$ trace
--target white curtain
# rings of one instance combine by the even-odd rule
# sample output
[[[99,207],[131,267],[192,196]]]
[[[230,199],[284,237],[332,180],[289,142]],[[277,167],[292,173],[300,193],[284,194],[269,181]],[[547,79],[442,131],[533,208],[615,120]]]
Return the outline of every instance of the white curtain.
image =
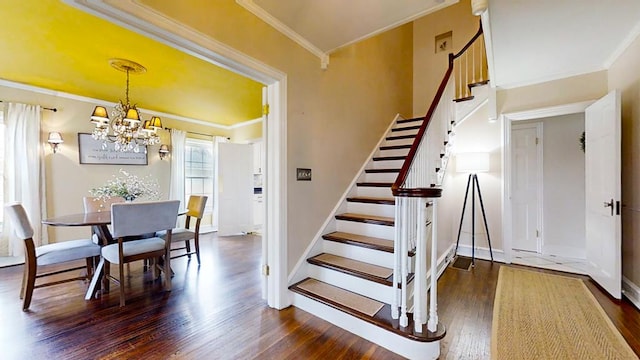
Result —
[[[41,106],[13,103],[8,103],[5,121],[6,126],[4,144],[5,165],[4,172],[5,176],[4,197],[6,203],[19,202],[24,206],[34,230],[34,239],[36,246],[48,243],[47,234],[41,223],[42,219],[46,217],[45,186],[45,176],[43,160],[43,147],[40,140]],[[3,228],[2,241],[7,242],[9,256],[20,256],[24,254],[24,245],[15,238],[12,227],[6,214],[3,220]]]
[[[186,132],[181,130],[171,129],[171,144],[172,148],[171,161],[171,175],[169,199],[172,200],[180,200],[181,203],[180,208],[182,212],[186,208],[185,197],[185,156]]]
[[[216,231],[219,226],[219,215],[218,211],[219,207],[219,192],[218,155],[218,144],[223,143],[228,143],[229,139],[225,137],[219,136],[214,136],[212,140],[214,152],[213,156],[214,166],[214,178],[213,201],[213,213],[212,226]]]

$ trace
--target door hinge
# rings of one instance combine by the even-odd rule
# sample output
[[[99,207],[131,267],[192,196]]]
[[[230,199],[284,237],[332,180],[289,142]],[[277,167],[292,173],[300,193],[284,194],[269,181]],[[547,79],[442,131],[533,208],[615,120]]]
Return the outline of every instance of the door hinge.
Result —
[[[540,144],[539,143],[539,138],[536,137],[535,142],[536,145]]]
[[[269,266],[267,265],[263,265],[262,268],[262,275],[267,276],[269,276]]]
[[[265,115],[269,115],[269,104],[265,104],[263,105],[262,114]]]
[[[540,237],[539,232],[539,230],[536,230],[536,238],[539,238]]]

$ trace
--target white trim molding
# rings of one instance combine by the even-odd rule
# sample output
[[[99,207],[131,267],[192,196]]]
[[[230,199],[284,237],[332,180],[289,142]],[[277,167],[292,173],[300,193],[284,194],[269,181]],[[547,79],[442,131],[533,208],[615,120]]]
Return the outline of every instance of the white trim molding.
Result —
[[[476,246],[475,251],[475,258],[484,260],[491,261],[491,254],[488,248]],[[464,244],[459,244],[457,254],[463,256],[468,257],[472,257],[472,246]],[[511,263],[506,261],[505,254],[503,250],[496,249],[492,249],[493,256],[494,262],[507,263]]]
[[[622,294],[632,303],[640,310],[640,287],[624,276],[623,275],[622,282],[623,280],[622,289]]]
[[[134,0],[62,0],[66,3],[138,33],[208,62],[268,85],[270,112],[269,119],[266,123],[264,137],[266,142],[267,160],[265,179],[265,227],[263,235],[267,239],[268,255],[267,263],[269,267],[267,303],[270,307],[282,309],[290,305],[287,286],[287,165],[287,74],[276,69],[233,48],[168,17]]]
[[[305,38],[286,25],[256,4],[251,0],[236,0],[237,3],[256,16],[267,23],[299,45],[319,58],[321,62],[321,69],[327,69],[329,62],[329,54],[318,48]]]

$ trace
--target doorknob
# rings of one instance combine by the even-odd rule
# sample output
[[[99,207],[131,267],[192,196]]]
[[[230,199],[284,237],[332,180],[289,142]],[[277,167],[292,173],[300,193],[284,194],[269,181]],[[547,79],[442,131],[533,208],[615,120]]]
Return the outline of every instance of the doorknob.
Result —
[[[611,216],[615,215],[614,214],[614,200],[612,199],[611,198],[610,202],[604,202],[604,207],[610,207],[611,209]]]

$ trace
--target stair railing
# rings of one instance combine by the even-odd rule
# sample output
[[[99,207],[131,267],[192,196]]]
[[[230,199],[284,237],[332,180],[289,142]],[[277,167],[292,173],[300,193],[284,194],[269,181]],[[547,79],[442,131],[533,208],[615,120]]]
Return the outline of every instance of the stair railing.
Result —
[[[482,26],[469,42],[456,54],[449,54],[449,65],[397,178],[392,186],[392,192],[396,200],[394,256],[394,274],[393,278],[394,294],[391,305],[393,318],[399,320],[401,326],[406,327],[409,323],[409,313],[413,313],[414,331],[423,334],[425,324],[429,333],[438,331],[437,296],[437,217],[438,200],[442,195],[442,184],[453,140],[452,129],[455,120],[454,101],[457,97],[457,82],[452,76],[457,66],[470,66],[469,59],[483,59],[484,56],[477,56],[475,42],[482,37]],[[482,64],[472,65],[472,71],[463,70],[459,73],[475,74],[477,66],[482,77]],[[414,277],[411,289],[409,282],[411,273]],[[414,259],[408,254],[415,251]]]

